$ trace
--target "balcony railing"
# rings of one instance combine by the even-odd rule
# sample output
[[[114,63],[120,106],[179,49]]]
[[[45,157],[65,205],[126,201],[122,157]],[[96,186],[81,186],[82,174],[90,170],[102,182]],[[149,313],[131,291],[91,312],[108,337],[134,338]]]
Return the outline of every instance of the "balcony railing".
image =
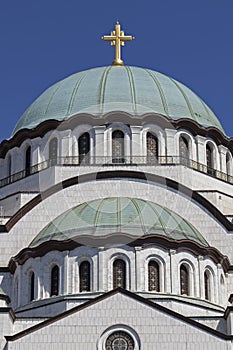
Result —
[[[24,170],[20,171],[0,180],[0,188],[15,182],[46,169],[50,168],[54,166],[83,166],[87,167],[98,166],[144,166],[173,166],[182,165],[189,168],[200,172],[229,183],[233,185],[233,176],[229,175],[225,173],[209,167],[205,165],[189,159],[176,156],[162,156],[158,157],[152,156],[135,156],[120,158],[104,157],[96,157],[84,156],[82,155],[81,157],[77,156],[59,157],[55,159],[50,159],[40,163],[32,166]]]

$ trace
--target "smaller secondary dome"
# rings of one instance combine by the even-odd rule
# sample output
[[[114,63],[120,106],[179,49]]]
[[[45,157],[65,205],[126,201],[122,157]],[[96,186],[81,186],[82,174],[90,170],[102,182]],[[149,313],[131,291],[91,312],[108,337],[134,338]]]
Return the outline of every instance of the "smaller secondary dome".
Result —
[[[91,240],[84,241],[86,236],[94,240],[104,239],[108,239],[114,236],[127,236],[128,242],[144,236],[157,235],[163,236],[177,241],[184,240],[190,240],[207,247],[209,245],[198,230],[191,224],[174,212],[153,202],[147,201],[140,199],[124,197],[114,197],[112,198],[105,198],[83,203],[65,212],[56,218],[43,229],[30,244],[30,248],[34,248],[45,242],[52,241],[61,241],[74,240],[80,243],[87,243]]]
[[[100,118],[107,113],[115,111],[120,112],[125,112],[139,118],[146,113],[155,113],[163,115],[171,119],[176,120],[182,118],[187,118],[192,120],[205,127],[214,127],[225,133],[219,121],[215,115],[211,110],[197,95],[184,85],[174,79],[155,71],[144,68],[129,66],[108,66],[95,68],[80,72],[72,75],[64,79],[53,85],[44,92],[32,103],[19,120],[13,132],[13,135],[23,129],[33,129],[41,123],[53,119],[60,121],[66,120],[73,116],[82,113],[87,113],[92,115],[97,118]]]

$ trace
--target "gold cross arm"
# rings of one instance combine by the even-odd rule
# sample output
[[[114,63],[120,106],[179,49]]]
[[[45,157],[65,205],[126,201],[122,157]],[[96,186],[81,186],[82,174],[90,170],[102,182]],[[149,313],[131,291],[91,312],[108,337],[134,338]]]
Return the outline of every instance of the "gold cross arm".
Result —
[[[112,31],[110,35],[103,36],[102,39],[105,41],[111,41],[111,45],[114,46],[115,46],[115,58],[113,62],[112,61],[112,65],[116,65],[121,66],[125,64],[121,58],[121,46],[123,46],[125,45],[125,41],[131,41],[135,39],[133,36],[129,35],[124,35],[124,31],[121,30],[119,22],[118,21],[115,25],[115,31]]]

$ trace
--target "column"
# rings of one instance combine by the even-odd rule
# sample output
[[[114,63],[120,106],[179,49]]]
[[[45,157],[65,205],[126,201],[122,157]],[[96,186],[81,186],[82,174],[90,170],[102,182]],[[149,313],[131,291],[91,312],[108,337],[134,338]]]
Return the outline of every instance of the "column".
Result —
[[[140,126],[131,126],[132,139],[132,143],[131,147],[132,149],[131,153],[132,157],[132,163],[142,163],[142,161],[140,161],[140,155],[142,159],[142,151],[141,147],[142,147],[141,133],[142,127]]]
[[[204,285],[203,278],[203,274],[202,263],[204,259],[202,255],[198,256],[198,268],[199,284],[199,295],[196,296],[199,297],[203,299],[205,299]]]
[[[108,284],[107,286],[108,281],[108,277],[107,268],[108,268],[104,263],[104,256],[105,248],[103,247],[99,247],[98,250],[98,270],[97,275],[98,273],[97,286],[97,290],[100,291],[107,291],[108,289]]]
[[[166,137],[166,153],[167,157],[175,157],[174,160],[170,160],[171,162],[176,161],[176,159],[179,155],[179,154],[178,150],[175,136],[177,132],[175,129],[165,129]],[[169,163],[169,158],[167,160]]]
[[[104,159],[106,146],[105,143],[104,135],[106,128],[106,126],[96,126],[92,129],[94,129],[95,137],[95,149],[93,153],[93,157],[95,157],[94,163],[101,164],[105,163]]]
[[[142,247],[141,246],[137,246],[136,248],[135,246],[135,290],[137,291],[141,291],[145,290],[145,283],[143,284],[141,280],[141,274],[140,257],[140,253],[142,249]]]
[[[170,258],[170,291],[173,295],[173,293],[177,293],[176,288],[175,277],[177,280],[177,274],[175,270],[175,264],[176,266],[174,259],[175,261],[175,258],[176,250],[172,250],[172,248],[169,252]]]

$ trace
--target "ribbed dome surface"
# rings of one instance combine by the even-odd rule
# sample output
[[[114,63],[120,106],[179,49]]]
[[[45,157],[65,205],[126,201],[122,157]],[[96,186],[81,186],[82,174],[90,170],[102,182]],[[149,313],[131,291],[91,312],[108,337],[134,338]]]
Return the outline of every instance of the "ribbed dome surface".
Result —
[[[79,113],[89,113],[99,118],[106,113],[113,111],[121,111],[129,113],[139,117],[146,113],[158,113],[173,119],[188,118],[194,120],[201,125],[205,127],[215,127],[224,132],[220,123],[215,115],[201,99],[187,87],[173,79],[158,72],[143,68],[124,66],[109,66],[96,68],[74,74],[59,82],[49,88],[37,98],[25,112],[17,124],[14,130],[13,135],[18,131],[25,128],[32,129],[44,121],[52,119],[61,121]]]
[[[161,235],[174,240],[191,240],[204,246],[208,246],[208,244],[199,232],[188,222],[174,212],[155,203],[134,198],[122,197],[115,197],[111,198],[105,198],[83,203],[65,212],[47,225],[37,236],[30,245],[31,248],[38,246],[42,243],[52,240],[59,241],[65,241],[69,239],[78,240],[78,237],[85,236],[92,236],[93,238],[108,237],[112,235],[124,234],[133,238],[133,240],[143,236],[154,235]]]

